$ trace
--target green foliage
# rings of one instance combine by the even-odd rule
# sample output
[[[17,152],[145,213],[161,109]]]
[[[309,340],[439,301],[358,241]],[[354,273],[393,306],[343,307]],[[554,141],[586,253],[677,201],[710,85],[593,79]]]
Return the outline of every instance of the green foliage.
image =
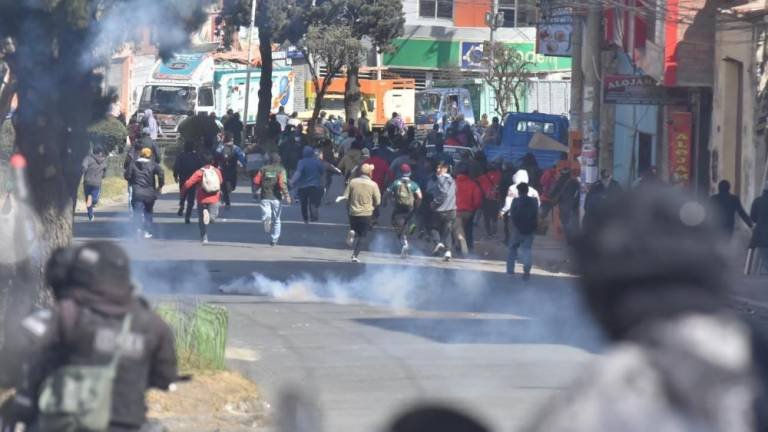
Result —
[[[118,120],[111,116],[107,117],[89,126],[87,130],[90,143],[92,147],[99,144],[103,146],[107,153],[111,152],[117,148],[119,148],[125,144],[128,133],[127,128]]]
[[[156,312],[167,322],[174,332],[179,360],[182,365],[197,369],[223,369],[225,365],[225,355],[228,331],[228,321],[229,315],[226,308],[202,303],[187,311],[180,303],[163,303],[156,308]]]

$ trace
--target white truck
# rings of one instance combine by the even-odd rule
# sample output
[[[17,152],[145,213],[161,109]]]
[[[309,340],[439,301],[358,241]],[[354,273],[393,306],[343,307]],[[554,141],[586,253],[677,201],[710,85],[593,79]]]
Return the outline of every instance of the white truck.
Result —
[[[158,61],[148,81],[143,85],[136,118],[141,119],[146,109],[151,109],[166,137],[172,139],[176,139],[178,126],[186,117],[202,112],[209,113],[214,111],[219,119],[230,109],[243,115],[245,103],[245,88],[247,69],[234,67],[229,64],[220,66],[209,53],[186,53],[175,55],[166,62]],[[294,104],[294,72],[289,68],[275,68],[273,72],[273,81],[271,111],[276,113],[280,106],[284,106],[287,112],[292,112]],[[258,94],[261,69],[251,69],[251,76],[248,119],[243,123],[250,124],[255,123],[258,104]]]

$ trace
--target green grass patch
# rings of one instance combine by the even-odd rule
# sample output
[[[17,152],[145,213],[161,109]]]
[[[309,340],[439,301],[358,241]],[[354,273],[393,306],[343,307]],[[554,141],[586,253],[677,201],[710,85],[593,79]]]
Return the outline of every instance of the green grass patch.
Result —
[[[204,303],[200,303],[190,306],[177,302],[165,302],[158,305],[155,310],[169,325],[173,330],[175,337],[180,370],[184,371],[215,370],[221,370],[225,368],[225,354],[227,341],[229,316],[226,308]]]

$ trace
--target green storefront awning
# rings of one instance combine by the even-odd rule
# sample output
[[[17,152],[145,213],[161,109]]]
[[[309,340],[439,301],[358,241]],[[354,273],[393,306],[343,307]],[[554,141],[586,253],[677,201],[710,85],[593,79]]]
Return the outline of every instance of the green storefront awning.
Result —
[[[396,39],[392,44],[394,48],[392,52],[383,54],[383,62],[385,66],[396,67],[438,69],[458,68],[461,64],[461,47],[462,41],[453,41],[426,39]],[[552,57],[535,53],[535,42],[510,42],[509,45],[525,56],[528,61],[533,63],[530,72],[543,72],[566,71],[571,70],[571,59],[564,57]]]

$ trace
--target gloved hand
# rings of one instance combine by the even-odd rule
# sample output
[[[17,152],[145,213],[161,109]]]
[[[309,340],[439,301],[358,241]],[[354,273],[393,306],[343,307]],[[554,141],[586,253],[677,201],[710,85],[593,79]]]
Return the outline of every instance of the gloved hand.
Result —
[[[346,197],[342,196],[340,196],[336,198],[335,202],[338,203],[342,202],[342,201],[346,200]]]

